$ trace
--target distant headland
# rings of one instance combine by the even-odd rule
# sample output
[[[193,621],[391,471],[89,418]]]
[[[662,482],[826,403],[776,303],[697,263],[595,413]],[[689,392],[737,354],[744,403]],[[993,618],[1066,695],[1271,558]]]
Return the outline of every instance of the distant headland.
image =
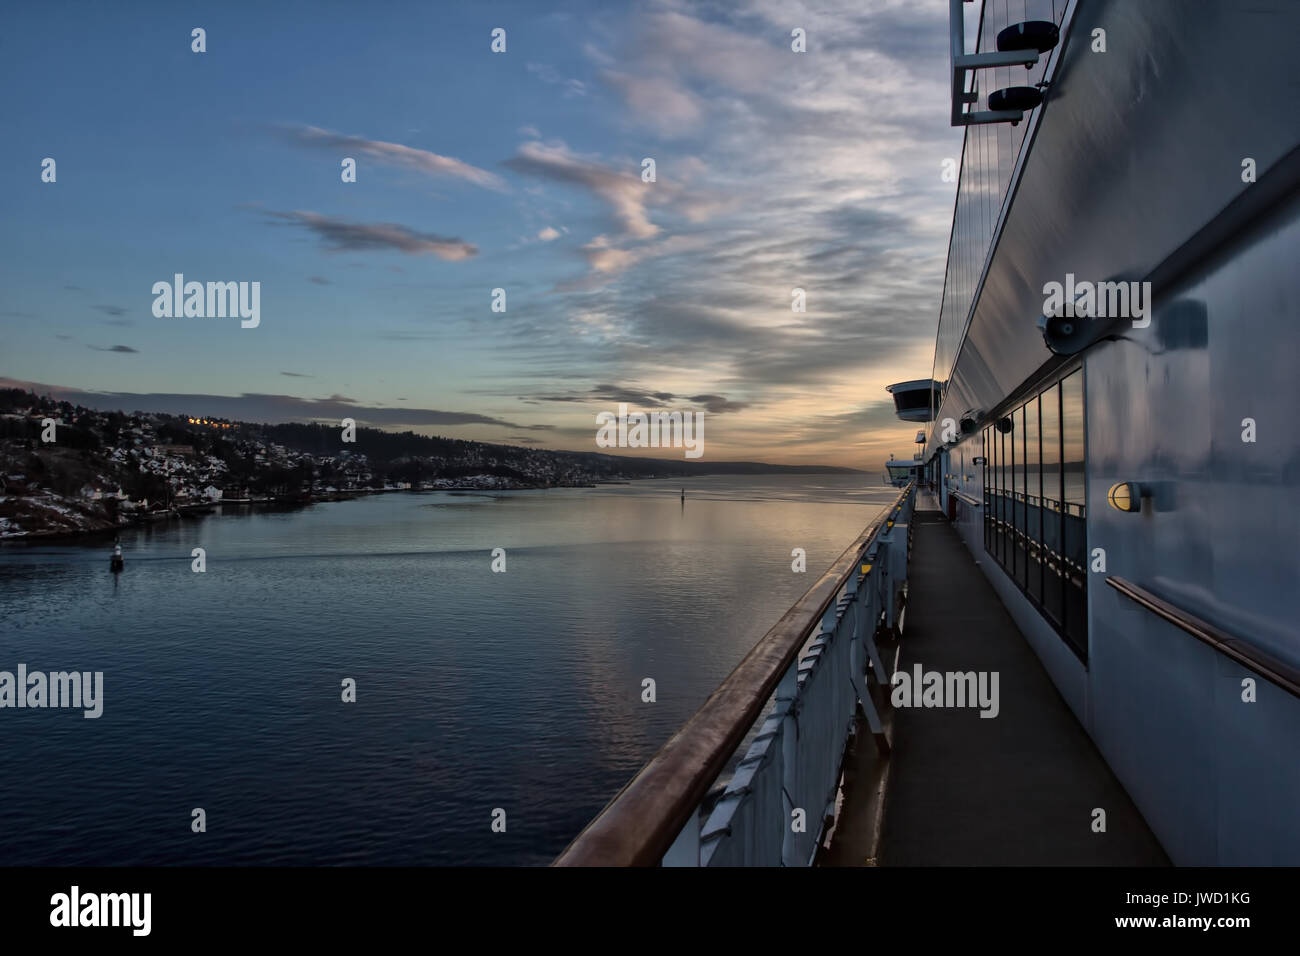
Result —
[[[293,505],[383,492],[445,490],[509,490],[583,486],[643,479],[730,475],[862,473],[847,467],[766,464],[760,462],[663,459],[531,448],[357,427],[344,443],[339,426],[311,423],[261,424],[191,415],[98,410],[14,388],[0,390],[0,540],[107,531],[135,523],[208,511],[218,505]]]

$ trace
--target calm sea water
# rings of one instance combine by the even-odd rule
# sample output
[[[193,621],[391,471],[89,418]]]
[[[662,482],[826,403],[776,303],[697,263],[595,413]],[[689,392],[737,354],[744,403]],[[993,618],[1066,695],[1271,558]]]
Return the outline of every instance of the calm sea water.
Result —
[[[124,532],[125,572],[110,574],[107,545],[0,548],[0,669],[103,671],[104,715],[89,721],[76,710],[0,710],[0,864],[542,864],[554,856],[702,702],[758,638],[895,494],[873,475],[694,479],[684,506],[669,482],[489,495],[390,494],[278,513],[230,513]],[[808,574],[791,573],[791,549],[807,549]],[[207,573],[190,571],[194,547],[206,549]],[[206,811],[207,833],[191,833],[191,810]],[[507,572],[491,572],[493,548],[506,548]],[[342,679],[357,682],[357,703],[341,702]],[[657,703],[640,700],[645,677],[657,681]],[[506,833],[491,831],[493,809],[506,810]]]

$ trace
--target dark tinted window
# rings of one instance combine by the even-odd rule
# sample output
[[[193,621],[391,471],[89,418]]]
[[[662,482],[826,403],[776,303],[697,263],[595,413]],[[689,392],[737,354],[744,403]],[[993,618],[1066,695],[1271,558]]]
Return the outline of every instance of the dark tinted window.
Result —
[[[1076,371],[1008,414],[1010,432],[995,425],[985,430],[985,547],[1080,658],[1087,660],[1086,413],[1082,371]]]

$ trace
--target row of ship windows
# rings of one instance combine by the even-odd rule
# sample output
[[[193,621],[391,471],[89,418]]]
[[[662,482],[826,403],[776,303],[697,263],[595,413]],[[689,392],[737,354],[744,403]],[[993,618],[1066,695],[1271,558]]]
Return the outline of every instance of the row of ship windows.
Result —
[[[1087,660],[1087,582],[1084,395],[1082,373],[1076,370],[983,431],[984,479],[984,547],[1082,661]]]

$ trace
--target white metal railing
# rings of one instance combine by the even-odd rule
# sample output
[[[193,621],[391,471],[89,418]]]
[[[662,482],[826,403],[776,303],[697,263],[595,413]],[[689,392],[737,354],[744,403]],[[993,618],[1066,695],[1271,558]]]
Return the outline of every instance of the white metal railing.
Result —
[[[556,866],[699,865],[805,865],[812,862],[834,807],[842,760],[861,706],[881,753],[889,749],[869,686],[869,677],[887,688],[888,678],[875,641],[879,627],[897,628],[906,576],[910,525],[916,486],[912,481],[895,498],[770,629],[702,705],[556,859]],[[718,788],[732,759],[756,730],[744,755],[724,787]]]
[[[896,628],[907,571],[910,520],[915,496],[914,486],[858,557],[857,566],[822,617],[819,633],[786,671],[778,687],[774,704],[721,796],[704,820],[695,814],[664,857],[663,865],[738,865],[803,866],[812,864],[827,824],[833,819],[843,755],[854,729],[859,705],[874,735],[883,743],[883,726],[868,687],[868,670],[884,688],[890,683],[875,641],[878,626]]]

